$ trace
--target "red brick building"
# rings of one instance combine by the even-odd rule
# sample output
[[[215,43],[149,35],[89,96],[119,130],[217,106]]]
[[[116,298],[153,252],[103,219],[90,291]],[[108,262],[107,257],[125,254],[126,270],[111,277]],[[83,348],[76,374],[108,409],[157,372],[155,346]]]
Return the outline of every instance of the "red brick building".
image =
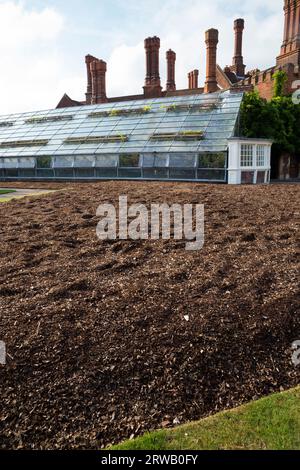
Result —
[[[243,35],[245,24],[244,19],[237,19],[234,23],[234,52],[232,64],[222,69],[217,63],[218,31],[212,28],[205,33],[205,41],[207,50],[206,71],[206,78],[204,87],[198,87],[199,70],[194,70],[188,73],[188,88],[179,90],[176,89],[175,73],[176,53],[170,49],[166,52],[167,68],[167,78],[165,90],[162,86],[159,68],[160,39],[155,37],[145,39],[146,66],[146,76],[142,94],[128,96],[109,98],[106,93],[106,74],[107,66],[105,62],[90,55],[86,55],[87,83],[86,100],[81,102],[73,100],[65,93],[57,107],[65,107],[103,103],[156,97],[173,96],[214,92],[220,89],[239,89],[252,90],[256,87],[263,98],[271,99],[273,95],[274,80],[273,76],[276,71],[281,70],[286,72],[288,79],[285,85],[285,93],[293,92],[295,81],[300,80],[300,0],[284,0],[284,34],[281,49],[274,66],[262,71],[258,69],[246,71],[243,55]]]
[[[242,91],[250,91],[257,89],[262,97],[270,100],[273,96],[275,72],[280,70],[286,73],[285,93],[290,94],[299,87],[300,75],[300,0],[284,0],[284,27],[283,42],[278,56],[275,65],[265,70],[256,69],[251,71],[246,71],[243,54],[243,36],[245,25],[244,19],[237,19],[234,23],[234,51],[232,64],[222,69],[217,62],[218,30],[210,29],[205,33],[206,55],[206,78],[203,88],[198,85],[199,70],[194,70],[188,73],[188,88],[177,90],[176,83],[176,53],[171,49],[166,52],[167,70],[166,88],[162,87],[159,68],[160,62],[160,38],[154,37],[145,39],[146,75],[142,93],[134,96],[108,97],[106,91],[106,77],[107,65],[104,61],[90,55],[86,55],[87,83],[86,100],[81,102],[72,100],[66,93],[58,104],[58,108],[135,100],[141,99],[211,93],[221,90]],[[300,174],[299,156],[281,155],[273,163],[273,177],[283,179],[298,178]]]
[[[244,26],[244,19],[239,19],[234,22],[235,42],[234,56],[231,66],[227,66],[223,70],[217,65],[217,73],[218,83],[220,87],[225,89],[231,87],[238,88],[245,87],[251,89],[257,88],[261,96],[269,100],[273,95],[274,81],[273,77],[276,71],[281,70],[285,72],[288,78],[285,87],[285,93],[288,94],[295,90],[295,82],[300,79],[300,0],[284,0],[284,29],[283,42],[281,48],[280,53],[276,59],[276,64],[268,69],[262,71],[258,69],[246,72],[244,62],[242,50],[242,46]]]

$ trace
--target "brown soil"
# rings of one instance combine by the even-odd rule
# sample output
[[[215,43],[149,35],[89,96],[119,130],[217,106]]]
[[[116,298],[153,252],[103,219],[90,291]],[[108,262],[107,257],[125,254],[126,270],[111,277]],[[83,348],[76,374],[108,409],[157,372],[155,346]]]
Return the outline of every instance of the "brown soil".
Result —
[[[92,184],[68,185],[68,191],[58,192],[39,198],[16,200],[0,205],[0,340],[7,342],[8,364],[0,367],[0,449],[98,448],[155,428],[193,420],[300,383],[300,371],[291,362],[291,343],[300,338],[299,297],[299,253],[297,249],[297,220],[299,216],[300,185],[241,187],[169,183],[104,182]],[[99,203],[116,201],[120,194],[129,196],[131,202],[204,203],[206,208],[206,241],[203,251],[186,252],[181,241],[130,241],[100,242],[96,236],[96,209]],[[28,187],[58,189],[61,185],[33,183]]]

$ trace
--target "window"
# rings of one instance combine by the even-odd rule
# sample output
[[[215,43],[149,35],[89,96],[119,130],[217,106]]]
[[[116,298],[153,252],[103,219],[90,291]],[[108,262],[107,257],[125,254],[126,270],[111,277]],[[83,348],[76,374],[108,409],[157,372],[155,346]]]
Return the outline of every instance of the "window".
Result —
[[[48,156],[40,156],[42,157],[37,157],[37,168],[42,169],[48,169],[52,167],[52,158]]]
[[[54,168],[72,168],[74,163],[74,157],[62,156],[56,156],[54,160]]]
[[[0,122],[0,127],[11,127],[15,124],[14,123],[13,121],[3,121],[5,122]]]
[[[45,146],[48,144],[49,140],[45,139],[38,139],[34,140],[29,140],[11,141],[7,141],[0,143],[0,147],[3,148],[9,148],[24,147],[28,147]]]
[[[119,134],[118,135],[114,135],[93,137],[86,136],[78,137],[69,137],[62,142],[67,145],[71,145],[74,144],[78,145],[89,144],[112,143],[119,142],[127,142],[129,139],[127,135]]]
[[[164,168],[167,166],[168,162],[168,154],[162,154],[155,153],[151,154],[144,154],[143,157],[143,167],[146,168]]]
[[[25,158],[20,158],[18,159],[19,163],[19,168],[24,169],[30,168],[34,169],[35,167],[35,158],[31,157],[26,157],[28,158],[23,157]]]
[[[106,167],[108,168],[96,168],[96,177],[99,178],[116,178],[117,176],[117,168],[112,168]]]
[[[166,168],[144,168],[143,173],[143,177],[146,178],[163,179],[167,179],[168,177],[168,169]]]
[[[260,167],[261,167],[265,166],[265,152],[266,146],[264,145],[257,145],[257,166]]]
[[[80,168],[91,168],[94,166],[94,162],[95,160],[93,156],[75,156],[75,159],[74,166]]]
[[[171,180],[172,178],[177,179],[195,179],[196,175],[195,170],[191,169],[183,168],[170,168],[169,173]]]
[[[225,181],[226,177],[226,170],[216,169],[198,169],[197,174],[197,178],[198,180],[209,181]]]
[[[2,162],[3,164],[3,168],[10,169],[17,169],[18,167],[18,158],[3,158]]]
[[[170,159],[169,166],[171,167],[184,168],[195,167],[195,156],[193,153],[192,155],[186,154],[172,154],[171,156],[170,154]]]
[[[139,154],[128,154],[124,155],[120,155],[119,160],[119,166],[121,167],[132,168],[139,167],[139,162],[140,158]]]
[[[262,183],[266,182],[265,181],[265,176],[266,172],[264,171],[258,171],[257,174],[257,184]]]
[[[118,176],[121,178],[141,178],[141,169],[139,168],[119,168],[118,172]]]
[[[213,168],[220,169],[225,167],[226,163],[226,154],[222,152],[218,153],[204,153],[199,155],[199,159],[198,168]]]
[[[52,116],[38,117],[34,117],[30,118],[25,121],[25,124],[41,124],[51,122],[64,121],[73,119],[73,116],[69,115],[64,115],[66,116]]]
[[[241,147],[241,166],[244,167],[252,167],[253,165],[253,145],[249,144],[242,144]]]
[[[75,168],[74,173],[75,171],[75,177],[78,178],[94,178],[94,169],[92,168]]]
[[[241,174],[241,184],[253,184],[254,182],[254,171],[242,171]]]
[[[110,154],[112,155],[106,154],[102,155],[97,155],[96,158],[95,166],[99,168],[112,168],[117,166],[117,162],[118,158],[116,154]]]

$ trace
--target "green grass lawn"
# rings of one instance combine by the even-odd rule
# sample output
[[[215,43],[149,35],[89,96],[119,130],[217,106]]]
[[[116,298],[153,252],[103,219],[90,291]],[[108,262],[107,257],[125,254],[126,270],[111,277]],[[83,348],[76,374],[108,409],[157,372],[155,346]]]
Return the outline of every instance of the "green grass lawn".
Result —
[[[112,447],[113,450],[292,450],[300,450],[300,387],[289,391],[281,393],[247,404],[235,409],[215,415],[199,421],[178,427],[174,429],[162,430],[147,434],[134,440]]]
[[[12,193],[17,192],[14,190],[4,189],[0,189],[0,195]]]

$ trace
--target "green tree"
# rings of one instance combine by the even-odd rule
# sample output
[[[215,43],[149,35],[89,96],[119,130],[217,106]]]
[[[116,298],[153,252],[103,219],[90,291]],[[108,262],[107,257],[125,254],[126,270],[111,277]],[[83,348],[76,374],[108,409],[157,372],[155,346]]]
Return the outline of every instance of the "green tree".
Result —
[[[274,83],[274,97],[282,97],[284,93],[284,89],[285,83],[286,83],[288,78],[286,73],[283,71],[279,70],[273,75]]]
[[[240,135],[247,137],[258,138],[267,138],[272,139],[277,150],[281,152],[288,152],[294,154],[300,154],[300,106],[293,103],[291,97],[283,96],[279,96],[275,97],[269,102],[259,96],[258,91],[245,94],[241,109],[240,122]]]

